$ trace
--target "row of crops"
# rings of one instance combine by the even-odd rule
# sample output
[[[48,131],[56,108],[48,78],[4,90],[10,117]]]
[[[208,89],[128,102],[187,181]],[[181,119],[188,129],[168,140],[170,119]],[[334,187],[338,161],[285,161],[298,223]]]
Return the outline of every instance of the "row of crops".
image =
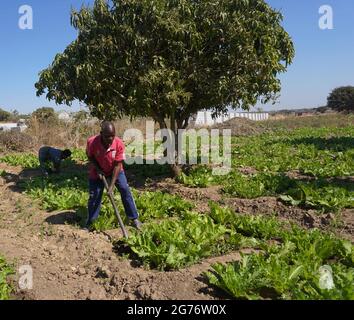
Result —
[[[342,128],[320,129],[303,128],[288,132],[269,133],[260,136],[248,137],[233,137],[232,158],[232,171],[225,176],[213,175],[210,166],[196,166],[187,174],[183,174],[177,179],[180,183],[192,187],[206,187],[212,185],[222,185],[221,192],[226,196],[252,199],[264,196],[277,196],[287,204],[317,209],[323,211],[338,211],[342,208],[354,208],[354,186],[352,180],[346,178],[354,175],[354,126]],[[249,174],[240,173],[240,168],[252,168],[253,172]],[[289,177],[288,172],[297,172],[302,178]]]
[[[208,212],[199,212],[194,204],[170,194],[159,192],[143,192],[132,189],[145,228],[140,232],[132,231],[129,239],[116,241],[115,247],[129,253],[130,258],[139,260],[147,267],[165,271],[183,268],[209,257],[219,256],[244,248],[253,248],[252,253],[242,255],[240,260],[226,264],[216,264],[203,275],[211,285],[219,287],[229,296],[240,299],[354,299],[354,248],[351,243],[315,229],[310,231],[290,223],[281,222],[275,218],[235,214],[232,210],[210,202]],[[326,211],[337,211],[343,208],[353,208],[353,184],[345,179],[335,179],[353,175],[353,145],[354,127],[333,129],[300,129],[289,133],[275,134],[244,138],[233,138],[233,170],[226,176],[212,176],[210,168],[199,166],[177,178],[179,182],[192,187],[205,187],[211,185],[222,185],[221,192],[226,196],[235,196],[241,198],[255,198],[266,195],[279,196],[285,203]],[[82,224],[85,220],[88,195],[87,174],[84,170],[66,170],[59,176],[51,176],[44,180],[40,177],[21,182],[21,186],[28,195],[37,201],[42,208],[49,211],[64,210],[74,210]],[[99,231],[118,227],[108,199],[104,197],[100,218],[93,225]],[[16,155],[10,155],[0,160],[9,164],[32,168],[38,165],[35,156],[23,155],[21,159]],[[157,173],[167,173],[164,166],[152,165],[150,170],[145,166],[134,165],[127,168],[146,176]],[[84,151],[77,150],[73,159],[66,162],[67,168],[85,160]],[[295,169],[311,179],[295,179],[285,173]],[[256,170],[251,174],[242,174],[237,168],[250,167]],[[122,211],[119,195],[115,195]]]
[[[16,154],[11,154],[4,156],[0,158],[0,162],[5,163],[11,166],[19,166],[25,169],[35,169],[39,167],[39,163],[38,156],[30,153],[20,153]],[[81,149],[72,149],[72,154],[70,158],[63,161],[62,166],[63,168],[67,168],[76,163],[86,162],[87,158],[85,151]]]

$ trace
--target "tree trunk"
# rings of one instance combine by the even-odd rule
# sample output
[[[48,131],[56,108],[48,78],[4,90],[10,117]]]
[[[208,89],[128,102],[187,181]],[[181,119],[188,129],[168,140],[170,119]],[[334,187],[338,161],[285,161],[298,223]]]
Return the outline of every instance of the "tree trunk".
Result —
[[[170,120],[170,129],[172,132],[174,136],[175,140],[174,159],[174,163],[170,165],[171,171],[175,177],[181,174],[182,172],[182,167],[180,163],[179,162],[179,155],[178,151],[179,146],[178,141],[178,130],[181,129],[186,129],[188,125],[188,118],[186,119],[180,119],[178,118],[176,119],[174,114],[172,114]],[[158,117],[160,118],[156,118],[157,122],[159,123],[160,129],[167,129],[167,126],[164,118]],[[167,151],[168,150],[164,150],[164,157],[168,157]],[[166,137],[162,137],[163,143],[166,142],[167,138]]]
[[[180,175],[182,172],[182,168],[180,163],[179,162],[179,155],[178,151],[179,146],[178,141],[178,129],[181,129],[180,123],[179,119],[175,119],[174,115],[173,113],[170,120],[171,122],[171,126],[170,128],[173,133],[175,138],[174,153],[174,164],[171,165],[171,169],[173,174],[175,177]]]

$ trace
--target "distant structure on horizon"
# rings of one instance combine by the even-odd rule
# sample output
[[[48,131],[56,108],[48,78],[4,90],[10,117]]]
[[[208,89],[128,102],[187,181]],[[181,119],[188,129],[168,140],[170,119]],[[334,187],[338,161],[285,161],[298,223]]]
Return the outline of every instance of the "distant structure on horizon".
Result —
[[[269,119],[269,113],[267,112],[230,112],[226,115],[220,116],[214,119],[212,117],[212,112],[208,111],[199,111],[195,117],[195,122],[193,123],[197,126],[213,126],[211,125],[222,123],[226,121],[230,120],[234,118],[245,118],[254,121],[264,121]]]
[[[64,111],[59,111],[58,114],[58,119],[65,122],[70,122],[72,119],[72,117],[68,112]]]
[[[0,132],[12,131],[12,132],[16,131],[18,132],[22,132],[26,130],[28,128],[26,124],[24,119],[20,119],[17,123],[1,123],[0,126]]]

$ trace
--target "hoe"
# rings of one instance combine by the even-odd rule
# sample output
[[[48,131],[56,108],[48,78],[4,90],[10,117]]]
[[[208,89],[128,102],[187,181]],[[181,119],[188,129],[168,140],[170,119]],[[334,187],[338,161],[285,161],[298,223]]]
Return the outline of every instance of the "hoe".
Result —
[[[109,192],[109,188],[106,177],[103,175],[102,174],[102,179],[109,198],[111,202],[118,220],[120,226],[122,230],[123,234],[125,238],[128,238],[128,234],[126,230],[122,220],[115,202],[114,199],[113,193]]]

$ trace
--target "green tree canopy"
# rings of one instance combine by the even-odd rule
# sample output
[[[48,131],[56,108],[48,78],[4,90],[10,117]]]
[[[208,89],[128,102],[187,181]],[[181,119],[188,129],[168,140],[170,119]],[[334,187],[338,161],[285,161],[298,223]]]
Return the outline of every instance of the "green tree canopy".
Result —
[[[338,111],[348,111],[353,112],[354,110],[354,87],[352,86],[346,86],[344,87],[340,87],[333,90],[328,97],[327,101],[327,106],[332,109]]]
[[[11,117],[11,113],[2,109],[1,107],[0,110],[0,121],[8,121]]]
[[[43,108],[39,108],[34,111],[31,116],[32,119],[35,119],[41,123],[46,124],[55,124],[58,120],[57,114],[55,112],[53,108],[49,107],[41,107]]]
[[[71,22],[78,32],[78,38],[70,44],[63,53],[57,55],[51,65],[40,73],[40,80],[36,83],[37,95],[45,95],[50,100],[70,105],[76,99],[88,105],[93,116],[109,120],[123,115],[152,117],[163,127],[167,126],[165,119],[169,119],[172,129],[187,127],[190,116],[203,109],[211,110],[216,115],[226,112],[228,107],[248,109],[260,99],[266,102],[275,98],[281,87],[278,74],[286,71],[287,65],[291,63],[294,56],[294,46],[289,36],[281,25],[282,15],[273,9],[263,0],[96,0],[92,8],[83,6],[81,10],[72,12]]]

